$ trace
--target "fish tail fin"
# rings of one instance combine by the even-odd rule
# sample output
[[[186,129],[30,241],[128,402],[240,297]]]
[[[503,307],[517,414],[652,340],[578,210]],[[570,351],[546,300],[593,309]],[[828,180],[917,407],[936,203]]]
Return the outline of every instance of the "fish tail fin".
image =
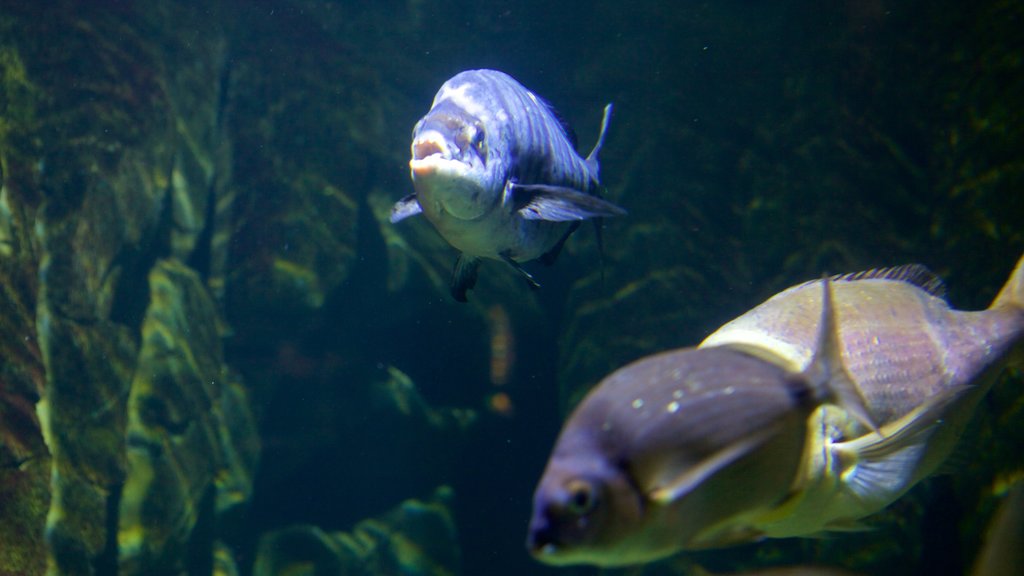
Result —
[[[1009,278],[995,298],[989,308],[990,310],[999,309],[1010,311],[1015,311],[1019,314],[1024,314],[1024,255],[1018,261]],[[1015,370],[1024,371],[1024,343],[1018,343],[1010,353],[1008,359],[1008,365]]]
[[[1006,283],[991,304],[990,309],[994,309],[1007,307],[1011,307],[1024,310],[1024,255],[1018,260],[1017,264]]]
[[[842,350],[833,302],[831,281],[826,274],[822,280],[822,314],[819,323],[816,350],[811,362],[804,373],[805,380],[811,385],[819,399],[832,401],[850,413],[867,428],[880,434],[868,408],[868,404],[856,382],[846,369],[842,356]]]
[[[594,147],[585,160],[587,166],[595,181],[598,181],[599,175],[599,168],[598,155],[603,145],[612,110],[612,104],[610,103],[605,106],[598,139]]]

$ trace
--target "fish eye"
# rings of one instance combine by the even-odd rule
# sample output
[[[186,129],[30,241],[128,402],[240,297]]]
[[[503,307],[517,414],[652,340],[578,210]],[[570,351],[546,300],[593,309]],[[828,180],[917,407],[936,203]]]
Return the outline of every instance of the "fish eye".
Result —
[[[568,483],[567,488],[569,496],[566,506],[567,510],[573,514],[579,516],[585,515],[593,510],[596,505],[597,500],[594,488],[591,483],[584,480],[577,479]]]

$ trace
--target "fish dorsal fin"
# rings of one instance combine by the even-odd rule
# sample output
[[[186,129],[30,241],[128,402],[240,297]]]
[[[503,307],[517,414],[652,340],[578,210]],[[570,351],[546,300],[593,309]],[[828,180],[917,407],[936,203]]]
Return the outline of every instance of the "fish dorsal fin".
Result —
[[[878,431],[867,407],[867,403],[859,387],[846,369],[843,361],[832,295],[831,280],[826,276],[821,281],[823,291],[822,298],[822,310],[814,356],[803,374],[820,400],[832,400],[872,431]]]
[[[587,166],[595,182],[599,182],[599,167],[598,156],[604,142],[612,111],[612,104],[608,103],[604,109],[600,130],[597,142],[590,153],[585,160]]]
[[[775,432],[775,428],[764,428],[748,436],[744,437],[712,454],[697,464],[684,470],[665,484],[654,489],[649,495],[650,500],[662,504],[668,504],[684,496],[692,491],[703,482],[728,465],[754,450],[768,440],[769,436]]]
[[[879,279],[905,282],[913,285],[936,297],[943,298],[946,292],[945,284],[942,280],[925,266],[920,264],[908,264],[893,267],[877,268],[858,272],[835,275],[830,279],[835,282],[842,282],[873,279]]]

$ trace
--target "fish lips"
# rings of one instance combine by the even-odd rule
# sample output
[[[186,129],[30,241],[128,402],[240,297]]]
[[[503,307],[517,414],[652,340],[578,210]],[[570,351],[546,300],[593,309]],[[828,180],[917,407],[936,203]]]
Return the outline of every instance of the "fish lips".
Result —
[[[468,165],[460,160],[448,158],[436,154],[420,159],[412,158],[409,163],[412,178],[414,182],[421,179],[434,177],[453,178],[465,178],[469,176],[472,171],[472,166]]]
[[[560,506],[545,498],[535,498],[533,513],[529,524],[525,543],[528,551],[536,560],[549,565],[564,565],[581,563],[580,555],[583,549],[577,541],[580,534],[573,534],[577,530],[585,530],[592,519],[588,517],[571,518],[559,510]]]
[[[564,549],[557,536],[555,529],[546,518],[535,518],[530,525],[526,540],[526,547],[531,556],[544,564],[558,565],[572,563],[564,554]]]
[[[409,163],[413,180],[435,176],[451,178],[467,178],[474,167],[472,159],[467,160],[457,146],[449,141],[443,134],[435,130],[427,130],[417,135],[411,146],[412,157]]]

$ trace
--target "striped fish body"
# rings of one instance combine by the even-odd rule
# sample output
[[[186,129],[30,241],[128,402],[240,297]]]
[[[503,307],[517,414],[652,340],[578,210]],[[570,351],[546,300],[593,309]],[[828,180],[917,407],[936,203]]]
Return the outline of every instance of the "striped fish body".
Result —
[[[452,282],[453,294],[462,301],[475,279],[477,259],[484,258],[502,260],[517,268],[536,288],[536,284],[518,265],[545,256],[552,261],[565,240],[583,219],[624,214],[624,210],[594,195],[599,184],[597,156],[611,107],[607,109],[598,144],[586,159],[579,156],[562,125],[545,102],[508,75],[495,70],[471,70],[460,73],[443,84],[434,99],[431,109],[414,127],[410,166],[415,193],[397,202],[392,212],[392,223],[422,212],[449,244],[461,252]]]

